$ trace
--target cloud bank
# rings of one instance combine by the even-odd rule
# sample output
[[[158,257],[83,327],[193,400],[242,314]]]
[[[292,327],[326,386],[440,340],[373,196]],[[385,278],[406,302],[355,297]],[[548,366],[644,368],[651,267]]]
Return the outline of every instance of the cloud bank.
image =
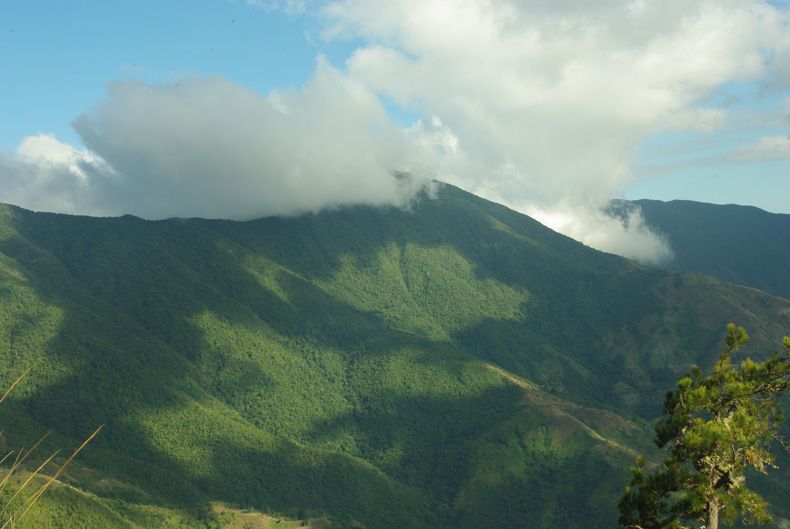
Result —
[[[147,218],[192,217],[247,219],[264,215],[291,215],[344,204],[403,204],[421,183],[416,158],[420,151],[406,132],[391,124],[381,103],[371,91],[320,60],[314,78],[301,90],[269,93],[266,97],[221,78],[194,78],[159,87],[128,81],[111,84],[106,102],[75,119],[74,127],[89,150],[78,150],[45,135],[25,139],[14,156],[2,158],[4,178],[13,184],[5,186],[0,199],[33,208],[63,212],[108,215],[130,213]],[[412,180],[395,179],[393,171],[411,172]]]
[[[19,146],[15,154],[0,153],[0,201],[14,204],[35,210],[71,213],[106,214],[97,204],[101,198],[101,191],[95,180],[107,181],[117,178],[114,170],[98,156],[88,150],[78,149],[59,141],[51,135],[41,134],[25,138]]]
[[[547,226],[574,239],[582,240],[591,247],[607,252],[628,257],[649,264],[662,264],[670,261],[674,256],[669,240],[665,236],[649,228],[639,207],[633,206],[615,216],[598,209],[581,210],[575,209],[545,211],[537,209],[530,210],[529,214]]]
[[[573,211],[574,220],[554,225],[556,229],[594,246],[652,262],[669,254],[665,242],[647,229],[637,215],[624,225],[598,213],[609,199],[633,180],[632,159],[642,140],[651,133],[669,130],[711,130],[726,122],[726,109],[705,105],[717,87],[729,82],[784,76],[785,65],[777,57],[790,56],[787,12],[763,2],[742,0],[688,1],[530,1],[492,2],[485,0],[341,0],[324,7],[329,37],[356,36],[370,42],[348,59],[348,73],[408,108],[438,116],[457,145],[441,164],[441,178],[526,212],[544,211],[562,217]]]
[[[149,218],[196,216],[243,219],[266,215],[288,215],[346,204],[403,204],[430,178],[445,180],[539,218],[552,227],[597,248],[655,263],[672,255],[665,240],[648,229],[638,211],[621,220],[600,213],[610,199],[636,178],[631,161],[645,137],[663,131],[713,130],[728,122],[728,108],[710,102],[716,88],[731,82],[763,80],[779,87],[786,83],[790,41],[788,11],[759,0],[605,0],[600,2],[523,0],[341,0],[322,3],[250,0],[254,4],[298,14],[306,9],[322,21],[325,39],[352,38],[362,43],[339,69],[320,58],[313,77],[302,89],[259,94],[221,78],[193,78],[160,87],[127,81],[110,85],[108,99],[73,122],[87,150],[74,148],[43,134],[26,139],[15,154],[0,155],[0,199],[36,209],[97,214],[131,213]],[[786,157],[786,137],[772,135],[734,154],[741,159]],[[393,124],[382,103],[384,97],[423,117],[406,128]],[[392,178],[397,170],[414,174],[409,182]]]

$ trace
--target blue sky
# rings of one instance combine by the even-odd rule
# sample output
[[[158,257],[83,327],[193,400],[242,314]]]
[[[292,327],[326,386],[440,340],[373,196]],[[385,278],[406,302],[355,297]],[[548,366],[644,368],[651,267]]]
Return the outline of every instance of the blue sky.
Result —
[[[302,85],[312,73],[317,53],[323,53],[340,62],[349,52],[347,41],[337,45],[316,44],[305,36],[312,30],[309,19],[222,0],[186,2],[151,0],[78,2],[5,0],[0,19],[0,68],[8,75],[0,88],[0,144],[7,149],[14,148],[24,136],[39,132],[50,132],[65,140],[78,143],[79,139],[70,126],[71,121],[103,98],[107,83],[120,78],[131,78],[153,83],[169,82],[190,75],[220,75],[264,93],[274,88]]]
[[[773,212],[790,213],[790,159],[784,158],[733,162],[727,155],[766,136],[790,136],[790,107],[776,119],[770,119],[788,98],[788,90],[771,88],[762,80],[725,84],[717,89],[711,100],[724,103],[731,113],[762,117],[766,119],[726,126],[714,131],[690,133],[666,132],[648,136],[635,156],[635,163],[644,178],[630,186],[622,195],[627,198],[653,198],[663,200],[678,198],[717,203],[733,203],[754,205]]]
[[[546,37],[545,51],[526,47],[527,36],[546,30],[552,19],[529,6],[497,11],[482,2],[359,1],[245,2],[240,0],[4,1],[0,10],[0,151],[10,160],[25,139],[49,134],[62,144],[29,141],[27,151],[49,161],[42,149],[53,148],[79,165],[103,157],[123,179],[137,177],[116,167],[127,154],[108,150],[109,140],[96,135],[117,124],[118,98],[107,95],[107,85],[120,79],[140,81],[137,87],[162,87],[155,105],[163,98],[194,97],[201,87],[186,93],[174,88],[182,79],[217,77],[266,99],[273,90],[286,95],[287,104],[314,109],[309,94],[321,100],[333,82],[347,87],[350,104],[344,115],[355,115],[354,98],[372,94],[389,117],[388,128],[409,130],[408,141],[435,149],[430,156],[406,146],[411,166],[430,167],[430,176],[444,178],[523,211],[551,213],[595,195],[598,202],[610,197],[675,199],[682,198],[721,203],[743,203],[790,214],[790,139],[790,88],[787,2],[736,1],[724,12],[711,3],[698,2],[699,42],[682,27],[695,3],[662,4],[634,0],[590,14],[592,8],[569,1],[560,15],[571,20],[595,20],[587,40],[572,34]],[[316,143],[301,150],[320,150],[322,134],[332,134],[326,120],[346,120],[338,111],[303,116],[298,123]],[[658,75],[643,83],[644,66],[653,61],[657,70],[678,68],[677,75]],[[71,123],[99,106],[105,111],[77,132]],[[372,148],[379,161],[397,159],[389,146]],[[379,120],[373,107],[360,114],[361,121]],[[38,204],[16,175],[19,194]],[[732,37],[715,30],[722,20],[730,25]],[[622,29],[626,14],[640,36]],[[291,143],[299,143],[301,130],[295,124]],[[622,70],[606,69],[624,56]],[[523,57],[508,55],[512,47],[523,51]],[[257,161],[260,174],[266,174],[266,162]],[[106,211],[136,210],[133,204]],[[102,209],[61,209],[89,213]],[[49,193],[41,183],[34,193]],[[337,162],[347,168],[354,158]],[[696,51],[686,54],[680,44]],[[286,168],[300,174],[305,168]]]

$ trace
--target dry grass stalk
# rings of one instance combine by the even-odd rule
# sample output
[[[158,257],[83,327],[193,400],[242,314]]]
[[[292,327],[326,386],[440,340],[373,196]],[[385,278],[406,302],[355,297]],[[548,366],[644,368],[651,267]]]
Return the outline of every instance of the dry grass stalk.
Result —
[[[56,471],[53,475],[20,506],[10,515],[0,528],[5,529],[10,525],[12,526],[24,516],[50,486],[61,476],[72,461],[82,450],[101,430],[104,426],[100,426],[76,449]],[[8,471],[0,482],[0,492],[2,492],[9,482],[10,478],[18,471],[21,466],[49,435],[47,431],[28,451],[23,448],[11,450],[0,459],[1,466],[15,453],[15,458]],[[38,466],[0,509],[0,516],[2,516],[14,501],[27,487],[58,454],[61,450],[57,450]],[[0,405],[4,402],[13,390],[29,373],[31,369],[28,369],[14,381],[0,398]]]
[[[28,375],[32,368],[29,368],[12,383],[0,399],[0,405],[5,401],[17,384],[18,384]]]
[[[0,510],[0,515],[4,513],[8,507],[12,504],[14,500],[27,486],[40,472],[46,465],[50,463],[55,456],[61,451],[57,450],[51,455],[42,463],[36,469],[27,479],[23,484],[12,496]]]

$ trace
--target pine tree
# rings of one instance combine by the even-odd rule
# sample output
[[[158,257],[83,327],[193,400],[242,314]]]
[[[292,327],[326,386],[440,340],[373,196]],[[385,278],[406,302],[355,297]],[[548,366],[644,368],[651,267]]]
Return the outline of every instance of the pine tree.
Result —
[[[662,417],[656,425],[656,444],[670,453],[659,469],[650,471],[642,457],[632,471],[632,479],[619,503],[619,528],[624,529],[686,529],[695,528],[718,529],[720,517],[725,523],[733,523],[739,516],[744,523],[762,523],[770,520],[766,502],[746,485],[745,471],[750,468],[762,473],[774,466],[774,456],[770,450],[775,442],[784,445],[778,435],[782,414],[780,399],[790,383],[790,338],[784,337],[783,350],[759,363],[747,358],[738,365],[733,363],[732,356],[750,339],[743,328],[728,324],[724,349],[710,374],[706,375],[696,366],[677,382],[677,389],[667,394]]]

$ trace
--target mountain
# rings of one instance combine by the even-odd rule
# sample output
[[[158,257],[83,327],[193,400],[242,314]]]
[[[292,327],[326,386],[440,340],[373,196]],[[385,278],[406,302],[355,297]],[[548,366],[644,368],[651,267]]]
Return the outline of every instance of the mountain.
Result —
[[[622,211],[631,204],[640,208],[648,225],[667,236],[674,251],[674,258],[667,266],[677,270],[701,272],[728,282],[751,286],[790,299],[790,215],[770,213],[754,207],[734,205],[718,205],[682,200],[666,202],[654,200],[637,200],[632,202],[619,202],[614,205]]]
[[[690,363],[712,364],[728,321],[744,324],[753,337],[751,352],[771,352],[790,327],[790,302],[753,289],[726,284],[707,276],[656,270],[583,246],[514,211],[443,184],[433,196],[422,195],[408,209],[352,207],[292,218],[268,218],[247,222],[193,219],[146,221],[135,217],[95,218],[32,212],[0,205],[0,353],[5,385],[30,366],[33,371],[0,409],[0,419],[10,447],[28,446],[46,430],[53,430],[48,447],[72,447],[102,423],[105,428],[25,527],[219,527],[208,502],[228,504],[229,527],[242,527],[243,508],[294,521],[321,518],[336,527],[397,528],[585,528],[611,526],[616,519],[616,503],[637,451],[651,451],[651,422],[660,412],[663,395]],[[789,519],[787,471],[765,487],[779,515]]]

